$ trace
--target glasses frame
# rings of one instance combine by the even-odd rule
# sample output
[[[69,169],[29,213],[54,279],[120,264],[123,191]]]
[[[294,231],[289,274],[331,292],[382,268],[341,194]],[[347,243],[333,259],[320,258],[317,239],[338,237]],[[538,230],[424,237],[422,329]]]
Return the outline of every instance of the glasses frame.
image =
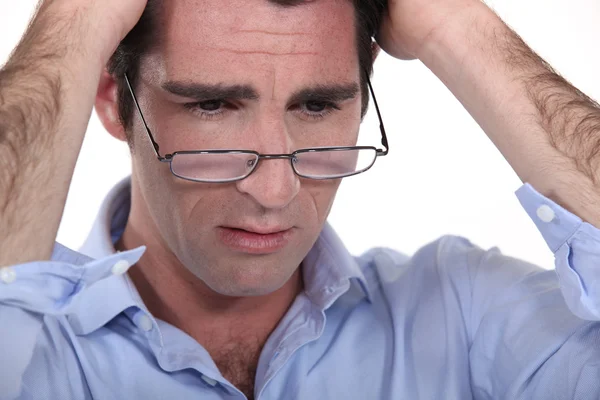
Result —
[[[368,75],[365,70],[365,75],[370,93],[374,103],[379,122],[381,137],[381,143],[384,149],[377,148],[373,146],[341,146],[306,148],[297,150],[289,154],[261,154],[252,150],[222,149],[214,150],[194,150],[178,151],[160,156],[160,148],[153,136],[145,118],[127,73],[124,74],[124,78],[137,110],[157,158],[159,162],[169,163],[171,173],[178,178],[190,181],[204,183],[228,183],[243,180],[253,173],[257,168],[261,160],[289,159],[293,170],[295,174],[303,178],[317,180],[322,180],[339,179],[360,174],[369,170],[374,164],[378,157],[387,155],[389,151],[388,141],[383,121],[373,88]],[[175,156],[179,155],[202,154],[250,154],[256,156],[257,160],[253,167],[248,173],[243,176],[224,180],[223,179],[217,180],[195,179],[179,175],[173,170],[172,162]],[[302,174],[298,172],[294,164],[297,155],[304,153],[339,151],[348,151],[351,150],[375,150],[375,157],[369,166],[353,173],[341,176],[325,177],[316,177]]]

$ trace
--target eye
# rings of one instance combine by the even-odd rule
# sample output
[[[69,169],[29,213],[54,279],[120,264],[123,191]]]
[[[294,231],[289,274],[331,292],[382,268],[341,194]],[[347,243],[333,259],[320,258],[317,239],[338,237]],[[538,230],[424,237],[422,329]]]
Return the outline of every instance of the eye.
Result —
[[[221,100],[209,100],[197,103],[196,104],[197,108],[207,112],[214,112],[219,110],[224,104],[225,103]]]
[[[212,119],[217,117],[224,113],[229,105],[223,100],[217,99],[212,99],[199,102],[183,104],[185,108],[194,113],[205,119]]]
[[[320,119],[331,113],[335,110],[340,110],[339,106],[332,102],[315,100],[303,102],[299,107],[300,111],[306,116],[313,119]]]
[[[314,101],[310,101],[305,104],[307,111],[317,113],[324,111],[327,107],[329,105],[325,102]]]

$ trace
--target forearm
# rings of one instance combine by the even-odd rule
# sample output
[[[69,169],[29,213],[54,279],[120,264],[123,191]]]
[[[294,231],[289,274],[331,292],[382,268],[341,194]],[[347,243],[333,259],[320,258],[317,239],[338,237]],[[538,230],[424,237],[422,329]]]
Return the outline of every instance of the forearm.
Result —
[[[0,72],[0,267],[36,260],[49,259],[65,204],[71,178],[93,105],[97,85],[102,68],[101,57],[98,49],[86,46],[86,32],[80,31],[89,27],[78,26],[76,13],[65,15],[61,10],[44,7],[39,13],[8,63]]]
[[[600,110],[594,102],[559,76],[490,10],[485,5],[477,3],[445,26],[435,31],[420,52],[419,57],[449,88],[463,104],[502,153],[522,180],[530,183],[539,191],[588,222],[600,227],[600,193],[597,168],[599,159],[596,154],[600,145]]]

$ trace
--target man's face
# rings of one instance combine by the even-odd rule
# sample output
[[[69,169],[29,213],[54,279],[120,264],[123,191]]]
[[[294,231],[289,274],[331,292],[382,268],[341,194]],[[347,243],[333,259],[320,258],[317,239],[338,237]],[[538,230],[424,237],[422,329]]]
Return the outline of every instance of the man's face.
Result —
[[[291,7],[282,7],[263,0],[205,1],[175,0],[162,3],[159,45],[142,61],[140,82],[137,89],[141,106],[163,155],[181,150],[234,149],[255,150],[262,154],[286,154],[302,148],[355,145],[360,123],[360,93],[340,99],[312,98],[315,89],[360,87],[353,4],[347,0],[323,0]],[[252,175],[240,182],[221,184],[194,183],[174,177],[166,164],[157,161],[137,116],[134,123],[134,189],[140,193],[133,205],[146,220],[145,224],[157,241],[165,245],[167,252],[213,290],[224,295],[243,296],[267,294],[280,288],[296,270],[316,240],[328,215],[340,182],[336,180],[318,181],[299,178],[293,172],[289,160],[262,160]],[[232,228],[254,231],[288,230],[259,249],[251,234],[247,240],[244,232]],[[237,86],[245,88],[243,96],[222,97],[219,91]],[[194,86],[212,89],[208,96],[189,93]]]

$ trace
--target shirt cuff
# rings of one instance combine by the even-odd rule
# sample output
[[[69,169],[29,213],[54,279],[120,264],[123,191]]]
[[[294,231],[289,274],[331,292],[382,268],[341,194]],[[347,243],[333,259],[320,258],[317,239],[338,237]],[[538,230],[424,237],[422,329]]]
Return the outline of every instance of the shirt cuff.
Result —
[[[516,191],[516,196],[527,213],[533,221],[550,249],[555,254],[555,266],[561,290],[567,305],[573,314],[582,319],[596,321],[600,320],[600,230],[587,222],[583,222],[580,218],[538,192],[527,182]]]
[[[99,260],[95,260],[82,256],[74,256],[72,250],[65,256],[65,248],[56,246],[52,261],[33,262],[0,269],[0,306],[11,306],[36,313],[54,315],[62,315],[73,300],[83,289],[111,276],[125,273],[133,265],[138,262],[145,250],[145,246],[129,251],[115,254]]]

